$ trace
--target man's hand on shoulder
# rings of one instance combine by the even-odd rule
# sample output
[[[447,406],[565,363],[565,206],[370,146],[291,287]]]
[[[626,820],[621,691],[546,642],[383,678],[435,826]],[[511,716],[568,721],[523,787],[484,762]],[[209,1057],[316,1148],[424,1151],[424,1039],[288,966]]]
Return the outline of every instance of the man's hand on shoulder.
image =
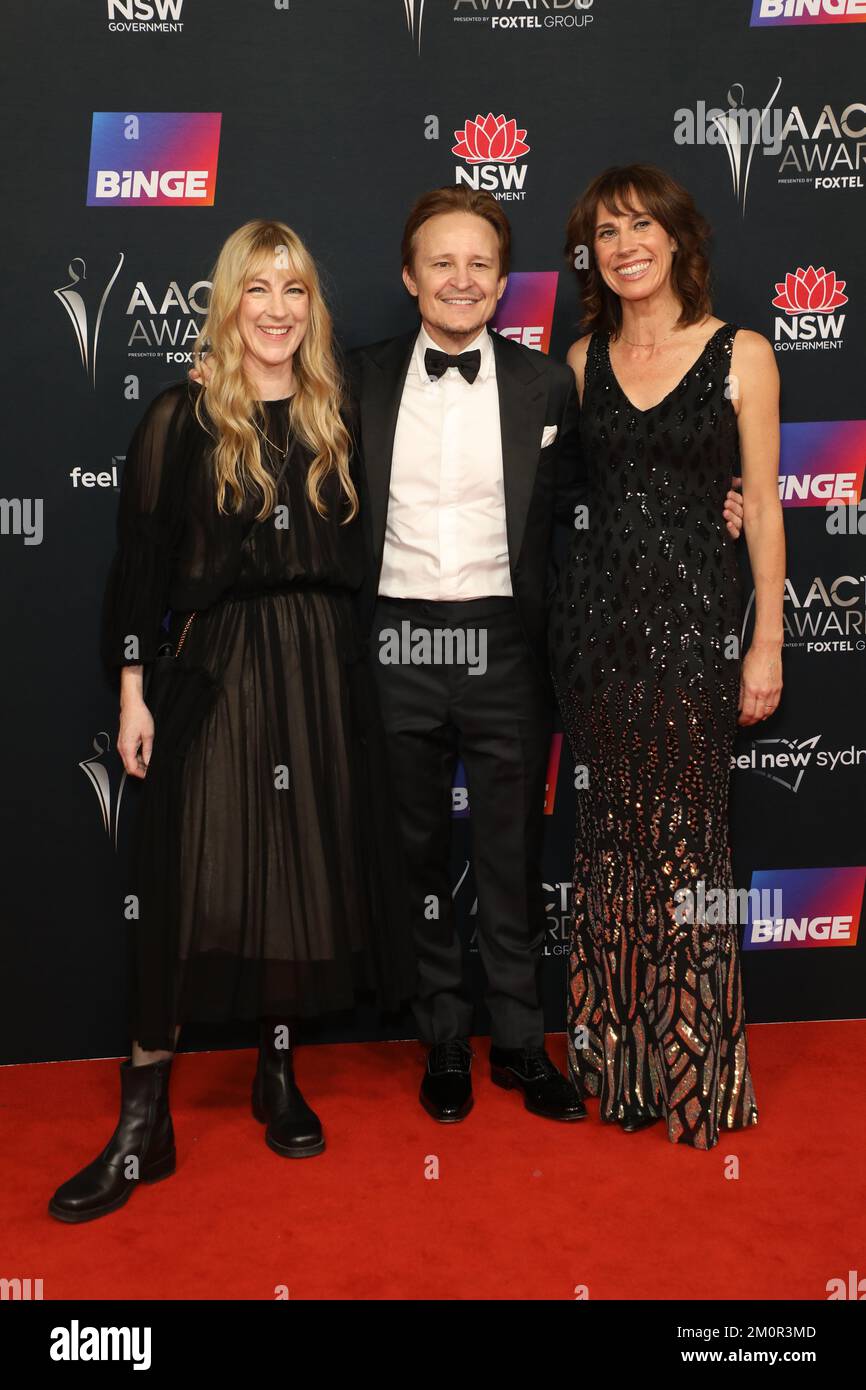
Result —
[[[197,365],[190,369],[188,375],[189,380],[206,385],[210,378],[211,370],[210,366],[206,357],[202,357]]]
[[[728,532],[734,540],[738,540],[743,529],[744,507],[742,493],[742,477],[733,477],[732,482],[732,488],[727,492],[723,510],[723,515],[727,525]]]

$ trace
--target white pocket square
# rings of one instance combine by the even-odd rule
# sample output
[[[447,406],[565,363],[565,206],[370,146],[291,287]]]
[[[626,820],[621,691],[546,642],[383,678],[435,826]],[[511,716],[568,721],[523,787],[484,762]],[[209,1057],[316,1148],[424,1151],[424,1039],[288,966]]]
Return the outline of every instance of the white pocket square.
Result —
[[[541,441],[541,449],[548,446],[555,440],[559,428],[555,425],[544,425]]]

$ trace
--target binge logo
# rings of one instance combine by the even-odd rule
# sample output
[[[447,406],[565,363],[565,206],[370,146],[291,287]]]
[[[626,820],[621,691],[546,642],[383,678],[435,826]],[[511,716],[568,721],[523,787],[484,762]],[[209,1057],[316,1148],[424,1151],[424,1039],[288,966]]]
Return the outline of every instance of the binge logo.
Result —
[[[807,25],[866,22],[866,0],[753,0],[751,27],[774,25]]]
[[[866,880],[866,867],[856,867],[754,871],[750,888],[781,890],[785,916],[772,918],[753,917],[753,905],[762,901],[761,893],[749,895],[749,915],[743,942],[744,949],[784,949],[856,945]]]
[[[547,272],[519,272],[511,274],[491,325],[496,332],[534,349],[547,353],[550,349],[550,341],[559,274],[558,270]]]
[[[214,204],[221,120],[221,113],[137,113],[95,112],[93,116],[87,206],[210,206]]]
[[[557,788],[563,738],[563,733],[555,733],[552,737],[548,765],[545,794],[544,815],[553,815]]]
[[[779,481],[779,495],[784,507],[826,506],[830,502],[855,503],[861,500],[866,456],[866,421],[828,421],[821,422],[786,423],[781,426],[781,461]]]

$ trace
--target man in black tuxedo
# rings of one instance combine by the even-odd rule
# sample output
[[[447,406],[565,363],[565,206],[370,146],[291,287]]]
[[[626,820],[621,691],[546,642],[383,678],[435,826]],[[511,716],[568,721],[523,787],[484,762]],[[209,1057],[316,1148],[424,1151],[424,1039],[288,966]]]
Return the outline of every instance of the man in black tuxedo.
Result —
[[[577,1120],[586,1114],[582,1099],[545,1053],[539,983],[545,925],[541,864],[544,792],[553,710],[546,641],[549,600],[553,591],[553,530],[555,518],[571,526],[581,484],[576,387],[570,367],[488,331],[509,270],[510,226],[498,203],[490,194],[449,186],[420,197],[411,211],[403,238],[403,280],[420,307],[421,329],[356,351],[350,357],[364,467],[364,501],[374,562],[365,603],[405,847],[410,917],[420,966],[415,1010],[420,1036],[430,1046],[420,1101],[441,1122],[461,1120],[471,1108],[471,1010],[455,926],[449,868],[452,780],[458,756],[465,761],[471,804],[479,947],[488,982],[486,998],[492,1020],[491,1073],[498,1085],[521,1090],[528,1110],[558,1120]]]

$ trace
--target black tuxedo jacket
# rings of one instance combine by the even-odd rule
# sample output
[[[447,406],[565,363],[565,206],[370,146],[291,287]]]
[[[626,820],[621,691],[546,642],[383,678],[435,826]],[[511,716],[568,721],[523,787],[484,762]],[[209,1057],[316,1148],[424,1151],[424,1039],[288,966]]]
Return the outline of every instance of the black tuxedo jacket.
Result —
[[[547,639],[548,609],[556,584],[553,543],[554,521],[573,527],[575,505],[582,498],[585,482],[579,447],[579,404],[572,370],[544,354],[492,333],[499,403],[509,566],[517,609],[526,639],[546,678],[548,674]],[[347,359],[355,437],[361,465],[360,492],[371,559],[368,576],[360,597],[362,622],[368,631],[372,621],[382,563],[394,441],[401,398],[418,329],[410,333],[351,351]],[[556,438],[542,449],[543,429],[556,425]]]

